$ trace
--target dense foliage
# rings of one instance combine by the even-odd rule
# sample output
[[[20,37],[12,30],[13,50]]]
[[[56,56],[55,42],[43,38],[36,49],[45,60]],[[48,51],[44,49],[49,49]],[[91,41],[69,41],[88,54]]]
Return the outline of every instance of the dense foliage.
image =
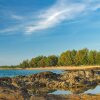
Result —
[[[26,60],[22,62],[19,66],[20,67],[24,68],[31,67],[29,68],[33,67],[31,68],[40,67],[53,66],[57,66],[58,64],[58,57],[54,55],[52,55],[47,57],[45,56],[39,56],[31,59],[30,61]]]
[[[59,56],[52,55],[47,57],[45,56],[40,56],[33,58],[29,61],[27,60],[22,62],[19,66],[23,68],[31,67],[35,68],[36,67],[42,67],[57,66],[74,66],[89,65],[100,65],[100,51],[92,50],[89,51],[86,47],[85,49],[77,50],[68,50],[65,52],[64,52]]]
[[[86,47],[85,49],[77,50],[67,50],[67,51],[62,53],[60,56],[52,55],[47,57],[45,56],[41,56],[35,57],[30,60],[26,60],[21,63],[20,65],[14,67],[28,68],[43,67],[58,66],[75,66],[90,65],[100,65],[100,51],[92,50],[88,50]]]

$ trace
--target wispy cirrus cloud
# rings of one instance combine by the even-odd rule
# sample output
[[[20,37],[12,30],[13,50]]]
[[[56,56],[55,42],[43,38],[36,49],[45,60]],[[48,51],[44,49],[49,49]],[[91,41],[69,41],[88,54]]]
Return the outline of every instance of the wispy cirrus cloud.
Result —
[[[42,30],[46,29],[51,28],[58,25],[60,23],[64,21],[65,21],[79,17],[81,15],[86,14],[84,13],[89,13],[90,11],[94,11],[100,8],[100,2],[97,2],[98,0],[95,2],[92,0],[91,0],[88,2],[87,2],[84,0],[82,0],[84,1],[79,3],[77,2],[69,2],[69,0],[58,0],[56,4],[51,7],[43,12],[38,16],[40,19],[41,20],[39,20],[35,23],[32,24],[34,25],[29,26],[26,28],[26,32],[28,32],[30,34],[36,31]]]
[[[42,11],[40,15],[38,15],[39,20],[35,23],[32,24],[34,25],[29,26],[26,28],[26,32],[30,34],[33,32],[40,30],[51,28],[57,25],[61,22],[65,20],[69,20],[77,16],[81,13],[84,12],[85,6],[84,4],[80,3],[74,3],[76,4],[72,3],[66,2],[66,0],[61,0],[63,1],[59,1],[54,5],[48,9],[43,12]]]
[[[12,19],[19,20],[23,20],[24,18],[24,17],[12,14],[11,17]]]
[[[35,15],[34,18],[27,17],[27,19],[23,19],[25,18],[18,15],[12,15],[11,17],[16,20],[20,20],[20,24],[19,22],[18,24],[13,27],[15,28],[9,28],[1,30],[0,29],[0,33],[6,33],[11,31],[12,32],[22,30],[20,31],[24,31],[22,32],[26,34],[31,34],[37,31],[44,30],[51,28],[52,28],[58,25],[64,21],[68,21],[69,20],[74,19],[83,15],[87,13],[87,14],[91,12],[91,11],[95,11],[99,9],[100,7],[100,1],[98,0],[95,1],[91,0],[83,0],[80,2],[76,2],[73,0],[57,0],[57,2],[53,5],[50,7],[39,12],[39,14]],[[36,18],[35,20],[33,19]]]

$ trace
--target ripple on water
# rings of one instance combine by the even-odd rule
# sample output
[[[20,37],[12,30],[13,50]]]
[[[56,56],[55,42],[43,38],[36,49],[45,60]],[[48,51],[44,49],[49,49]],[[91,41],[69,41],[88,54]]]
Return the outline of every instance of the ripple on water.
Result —
[[[12,77],[20,75],[24,75],[22,76],[27,75],[29,75],[38,73],[48,71],[50,71],[58,74],[63,73],[63,70],[0,70],[0,77]]]

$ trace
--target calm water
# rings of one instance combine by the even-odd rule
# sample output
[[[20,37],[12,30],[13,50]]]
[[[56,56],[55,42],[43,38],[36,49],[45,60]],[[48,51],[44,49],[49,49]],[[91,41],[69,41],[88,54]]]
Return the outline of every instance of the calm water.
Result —
[[[60,90],[56,90],[58,91],[55,91],[51,93],[48,94],[54,94],[58,95],[65,94],[72,94],[72,92],[68,91]]]
[[[59,74],[63,72],[63,70],[0,70],[0,77],[12,77],[20,75],[29,75],[38,73],[42,72],[49,71]]]
[[[83,92],[83,93],[90,94],[100,94],[100,85],[96,86],[94,89],[90,89],[88,90]],[[58,95],[63,94],[74,94],[70,91],[61,90],[57,90],[51,93],[48,94],[54,94]],[[79,94],[80,94],[80,93],[79,92]]]
[[[92,89],[90,89],[84,92],[84,93],[89,94],[100,94],[100,86],[99,84],[96,88]],[[58,95],[63,94],[74,94],[70,91],[59,90],[55,91],[49,94],[54,94]]]
[[[85,93],[98,94],[99,93],[100,95],[100,85],[98,86],[94,89],[90,89],[85,92]]]
[[[49,71],[59,74],[65,72],[62,70],[0,70],[0,77],[12,77],[20,75],[29,75],[38,73],[42,72]],[[90,89],[84,92],[85,93],[97,94],[100,93],[100,86],[99,85],[93,89]],[[55,95],[64,94],[72,94],[72,92],[68,91],[61,90],[57,90],[49,94],[57,94]]]

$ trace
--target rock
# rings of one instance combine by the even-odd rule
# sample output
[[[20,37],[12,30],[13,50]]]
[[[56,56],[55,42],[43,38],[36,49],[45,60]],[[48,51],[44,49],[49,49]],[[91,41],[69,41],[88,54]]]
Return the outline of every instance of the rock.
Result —
[[[3,77],[5,78],[0,78],[0,82],[4,82],[11,83],[12,81],[12,79],[8,77]]]
[[[99,100],[100,99],[100,95],[88,95],[90,94],[86,95],[88,94],[77,95],[73,94],[75,95],[49,95],[51,94],[42,96],[41,95],[39,96],[33,96],[29,99],[32,100]]]
[[[83,93],[87,90],[96,87],[99,83],[100,85],[100,76],[96,71],[90,70],[86,71],[82,70],[80,71],[66,71],[62,74],[58,74],[51,72],[43,72],[36,74],[25,76],[19,76],[11,78],[0,78],[0,93],[5,97],[4,93],[5,94],[10,98],[7,94],[7,93],[9,94],[10,92],[10,97],[12,94],[12,93],[16,95],[18,99],[18,97],[22,98],[18,100],[28,100],[36,97],[32,96],[35,94],[38,95],[42,94],[41,95],[45,94],[46,95],[51,92],[59,89],[67,90],[71,91],[71,92],[76,94]],[[40,98],[47,100],[45,96]],[[49,100],[50,99],[51,100],[54,98],[50,96]],[[15,100],[16,100],[13,96],[12,98]],[[38,96],[37,99],[39,98]]]
[[[19,93],[21,92],[17,90],[12,90],[6,87],[7,88],[3,87],[0,87],[0,100],[24,100],[23,96]]]

